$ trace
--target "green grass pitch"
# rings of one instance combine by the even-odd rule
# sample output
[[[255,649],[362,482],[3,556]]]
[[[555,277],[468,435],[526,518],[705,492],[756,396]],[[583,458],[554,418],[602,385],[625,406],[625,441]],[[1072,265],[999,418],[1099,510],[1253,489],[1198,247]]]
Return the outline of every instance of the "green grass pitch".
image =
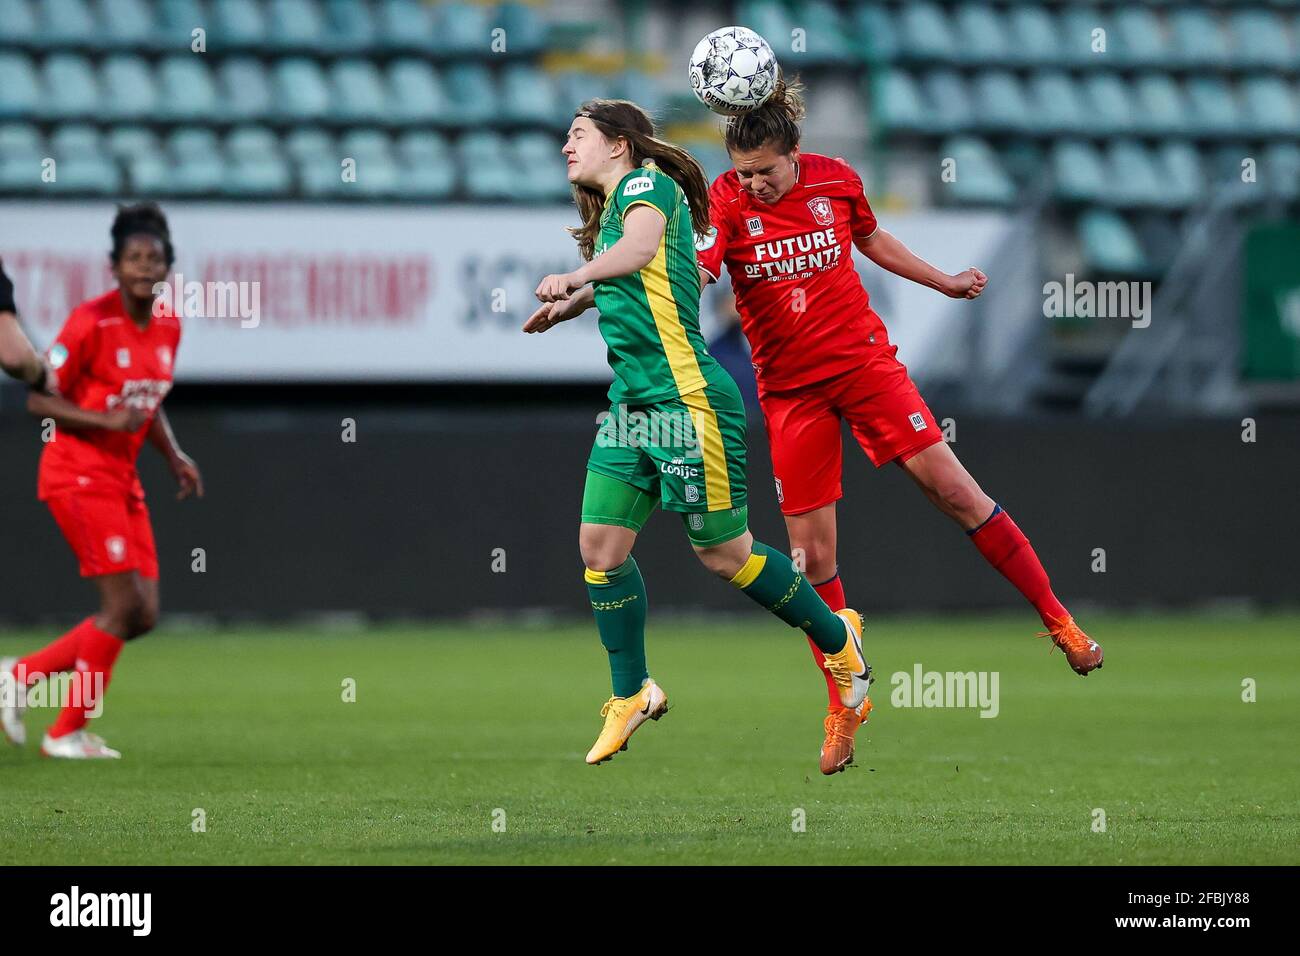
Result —
[[[82,764],[40,759],[36,746],[53,710],[30,711],[28,748],[0,750],[0,864],[292,864],[633,863],[886,864],[1292,864],[1300,862],[1298,617],[1092,616],[1085,623],[1107,650],[1105,669],[1081,680],[1034,635],[1033,618],[1022,615],[871,620],[865,643],[877,672],[876,711],[860,735],[856,765],[826,779],[816,768],[825,694],[801,634],[758,616],[746,625],[652,620],[648,644],[651,669],[670,696],[671,712],[634,735],[629,751],[597,769],[583,764],[609,690],[604,655],[592,627],[513,629],[503,626],[381,627],[355,634],[301,630],[154,634],[123,652],[97,730],[125,754],[122,761]],[[903,709],[890,705],[891,675],[919,663],[928,671],[998,671],[1001,712],[988,720],[972,709]],[[52,635],[10,632],[0,642],[5,654],[29,650]],[[1257,681],[1256,702],[1242,701],[1244,678]],[[356,702],[342,701],[346,678],[356,681]],[[204,810],[206,833],[191,826],[195,809]],[[1105,832],[1093,832],[1097,809],[1105,811]]]

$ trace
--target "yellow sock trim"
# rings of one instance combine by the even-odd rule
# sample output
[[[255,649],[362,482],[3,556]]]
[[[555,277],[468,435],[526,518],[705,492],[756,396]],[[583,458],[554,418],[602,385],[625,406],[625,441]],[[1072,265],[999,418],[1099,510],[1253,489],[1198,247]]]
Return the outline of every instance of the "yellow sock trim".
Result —
[[[609,584],[607,572],[593,570],[587,567],[584,571],[584,578],[587,584]]]
[[[752,553],[742,567],[732,579],[730,583],[741,589],[746,588],[754,582],[764,568],[767,556],[763,554]]]

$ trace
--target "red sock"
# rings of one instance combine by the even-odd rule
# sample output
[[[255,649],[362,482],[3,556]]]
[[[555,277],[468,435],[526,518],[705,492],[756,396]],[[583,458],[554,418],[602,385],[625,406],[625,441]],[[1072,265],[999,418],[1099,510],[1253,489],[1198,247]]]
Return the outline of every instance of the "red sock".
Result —
[[[72,689],[74,697],[60,712],[54,724],[48,732],[50,737],[57,738],[80,729],[86,725],[90,714],[102,700],[101,695],[107,689],[113,665],[126,641],[97,628],[91,623],[77,651],[75,666],[79,681]]]
[[[813,587],[833,612],[845,608],[846,603],[841,579],[838,572],[830,579]],[[842,706],[838,686],[830,672],[824,667],[824,654],[809,635],[808,642],[814,658],[826,681],[830,705],[837,707]]]
[[[43,648],[17,661],[14,670],[16,675],[25,675],[25,683],[29,684],[49,674],[72,670],[76,660],[79,646],[86,635],[94,629],[93,618],[87,618],[81,622],[68,632]]]
[[[1052,592],[1048,576],[1027,538],[1001,506],[995,506],[994,511],[984,523],[967,533],[986,560],[1010,581],[1035,608],[1049,630],[1070,615]]]

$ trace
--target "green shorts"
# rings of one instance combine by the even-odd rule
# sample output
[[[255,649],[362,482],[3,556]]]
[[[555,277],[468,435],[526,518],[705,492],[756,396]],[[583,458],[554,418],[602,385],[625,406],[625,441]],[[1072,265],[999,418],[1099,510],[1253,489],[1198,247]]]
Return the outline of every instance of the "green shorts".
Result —
[[[587,464],[588,470],[631,485],[659,502],[664,510],[692,514],[743,508],[747,502],[746,469],[746,413],[739,390],[729,375],[718,369],[705,388],[677,398],[647,406],[614,405],[601,424]],[[600,522],[600,516],[583,514],[583,520]]]

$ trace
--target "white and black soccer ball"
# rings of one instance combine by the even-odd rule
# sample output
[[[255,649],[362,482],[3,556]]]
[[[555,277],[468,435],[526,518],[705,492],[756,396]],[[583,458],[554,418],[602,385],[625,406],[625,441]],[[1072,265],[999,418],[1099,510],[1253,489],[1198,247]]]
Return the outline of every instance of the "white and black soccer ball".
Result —
[[[776,58],[770,46],[760,35],[742,26],[728,26],[712,32],[700,41],[692,54],[689,65],[691,87],[697,98],[712,111],[724,115],[733,116],[755,109],[768,99],[776,87],[779,69]]]

